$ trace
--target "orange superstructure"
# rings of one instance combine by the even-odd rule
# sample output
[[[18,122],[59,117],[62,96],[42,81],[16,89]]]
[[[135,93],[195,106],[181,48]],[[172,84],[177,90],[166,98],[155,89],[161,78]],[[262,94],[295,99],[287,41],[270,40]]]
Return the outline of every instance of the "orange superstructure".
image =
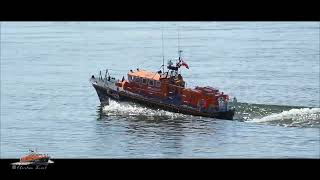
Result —
[[[131,77],[136,78],[145,78],[149,80],[154,80],[159,81],[160,79],[160,75],[156,72],[152,72],[144,70],[141,70],[137,69],[137,71],[133,71],[131,70],[128,74],[128,79],[130,75]]]
[[[144,96],[145,97],[151,97],[165,99],[169,98],[180,97],[180,103],[191,107],[198,108],[204,111],[212,111],[219,108],[219,98],[224,100],[228,100],[228,96],[223,94],[219,92],[219,90],[208,86],[206,87],[198,87],[198,86],[193,89],[189,88],[185,88],[185,83],[181,74],[177,73],[164,73],[154,72],[143,70],[138,69],[134,71],[130,70],[127,75],[127,80],[124,79],[115,83],[120,88],[122,88],[126,91]]]

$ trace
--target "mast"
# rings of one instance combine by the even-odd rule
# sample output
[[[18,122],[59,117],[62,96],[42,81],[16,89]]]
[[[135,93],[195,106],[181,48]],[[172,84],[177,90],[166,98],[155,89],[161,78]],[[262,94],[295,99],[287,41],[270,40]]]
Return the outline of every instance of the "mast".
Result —
[[[179,64],[180,62],[182,57],[181,56],[182,50],[180,50],[180,29],[178,25],[178,50],[179,60]],[[181,69],[179,73],[181,74]]]
[[[163,64],[162,63],[163,70],[163,74],[164,72],[164,48],[163,35],[163,27],[162,29],[162,50]]]
[[[180,49],[180,37],[179,33],[180,35],[179,30],[179,25],[178,28],[178,47],[179,59],[179,61],[181,57],[180,54],[181,56]]]

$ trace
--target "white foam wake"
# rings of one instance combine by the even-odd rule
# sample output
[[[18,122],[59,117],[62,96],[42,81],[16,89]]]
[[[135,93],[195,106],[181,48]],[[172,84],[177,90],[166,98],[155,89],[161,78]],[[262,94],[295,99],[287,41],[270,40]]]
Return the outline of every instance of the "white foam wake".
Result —
[[[103,110],[105,114],[110,116],[114,115],[125,116],[146,116],[150,117],[155,116],[167,116],[172,118],[183,117],[183,115],[179,113],[175,113],[167,111],[161,110],[156,110],[145,107],[138,105],[129,103],[121,102],[121,103],[114,101],[110,100],[110,101],[109,105],[103,107]]]
[[[320,108],[302,108],[300,109],[292,109],[288,111],[284,111],[280,113],[276,114],[272,114],[258,119],[254,119],[246,122],[248,122],[265,123],[270,122],[270,123],[275,122],[286,125],[305,124],[317,125],[320,124]]]

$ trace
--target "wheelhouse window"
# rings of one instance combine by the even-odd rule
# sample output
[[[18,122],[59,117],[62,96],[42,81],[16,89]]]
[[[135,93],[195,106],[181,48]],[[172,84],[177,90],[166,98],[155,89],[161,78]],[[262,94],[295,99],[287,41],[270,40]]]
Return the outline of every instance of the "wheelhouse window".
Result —
[[[161,82],[160,81],[156,81],[156,87],[160,87],[161,86]]]
[[[141,81],[139,77],[135,77],[135,82],[140,83]]]
[[[154,86],[154,80],[149,80],[149,86]]]
[[[142,82],[143,84],[147,84],[147,80],[144,78],[143,77]]]

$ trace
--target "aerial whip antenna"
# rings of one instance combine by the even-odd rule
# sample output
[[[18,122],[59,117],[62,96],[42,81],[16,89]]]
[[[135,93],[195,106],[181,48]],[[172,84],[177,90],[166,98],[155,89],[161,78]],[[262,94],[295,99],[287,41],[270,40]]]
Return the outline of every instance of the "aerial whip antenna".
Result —
[[[164,48],[163,35],[163,26],[162,28],[162,52],[163,62],[162,66],[163,68],[163,74],[164,72]]]
[[[177,63],[181,63],[181,56],[182,50],[180,50],[180,29],[178,25],[178,48],[179,62]],[[181,74],[181,69],[180,72]]]
[[[181,57],[179,56],[181,55],[180,50],[180,37],[179,33],[180,35],[179,30],[179,25],[178,28],[178,47],[179,59],[179,61]]]

